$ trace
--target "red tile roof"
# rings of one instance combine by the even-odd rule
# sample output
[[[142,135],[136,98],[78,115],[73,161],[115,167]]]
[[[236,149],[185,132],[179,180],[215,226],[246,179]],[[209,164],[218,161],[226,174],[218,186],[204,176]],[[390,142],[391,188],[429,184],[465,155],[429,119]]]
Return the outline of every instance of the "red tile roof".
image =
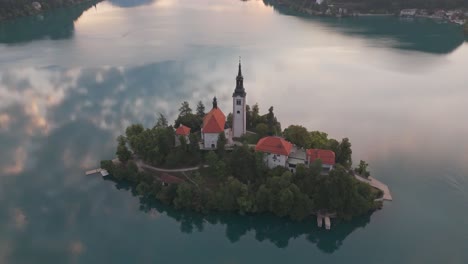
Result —
[[[275,154],[289,156],[290,153],[293,145],[289,142],[282,138],[281,137],[269,136],[270,137],[265,137],[259,140],[256,146],[255,150],[257,151]]]
[[[176,184],[184,182],[184,180],[172,175],[170,175],[166,173],[165,173],[160,176],[160,180],[165,183],[172,184]]]
[[[331,165],[335,165],[335,154],[334,152],[330,150],[316,149],[308,149],[307,151],[307,155],[309,159],[309,162],[312,163],[317,159],[320,159],[322,162],[322,164]]]
[[[224,132],[225,122],[226,122],[226,118],[223,112],[218,108],[214,108],[208,113],[207,113],[203,120],[203,125],[202,132],[205,133],[220,133]]]
[[[190,134],[190,130],[192,129],[186,126],[181,124],[176,130],[176,135],[181,135],[186,136]]]

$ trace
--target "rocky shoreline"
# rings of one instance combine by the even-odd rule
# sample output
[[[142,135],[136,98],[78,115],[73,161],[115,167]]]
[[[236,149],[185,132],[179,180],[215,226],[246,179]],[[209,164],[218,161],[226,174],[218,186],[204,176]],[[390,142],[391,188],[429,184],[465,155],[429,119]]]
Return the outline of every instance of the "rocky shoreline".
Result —
[[[20,17],[27,16],[37,15],[50,10],[72,6],[84,3],[97,3],[103,0],[50,0],[46,1],[44,0],[40,1],[28,0],[0,0],[0,22],[13,19]]]

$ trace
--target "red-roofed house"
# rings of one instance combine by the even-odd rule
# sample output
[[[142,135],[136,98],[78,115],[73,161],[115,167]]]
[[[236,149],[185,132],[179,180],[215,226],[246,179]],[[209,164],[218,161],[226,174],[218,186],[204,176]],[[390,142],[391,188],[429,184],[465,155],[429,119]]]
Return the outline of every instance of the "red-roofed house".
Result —
[[[201,130],[203,149],[214,149],[217,147],[217,143],[220,133],[224,133],[229,144],[233,143],[232,142],[232,136],[231,129],[225,129],[226,117],[223,112],[219,109],[217,105],[217,101],[216,96],[213,100],[213,107],[210,112],[206,114],[203,120],[203,125]]]
[[[330,150],[316,149],[309,149],[306,151],[307,155],[307,159],[311,165],[315,160],[320,159],[322,163],[322,167],[331,170],[335,164],[335,154],[334,152]]]
[[[283,138],[274,136],[268,136],[259,140],[256,146],[255,151],[262,152],[265,154],[264,159],[266,165],[270,168],[274,168],[278,166],[284,167],[294,173],[296,170],[297,165],[303,164],[304,166],[308,166],[318,159],[322,160],[322,166],[326,171],[330,171],[335,164],[335,154],[332,150],[310,149],[306,150],[297,147]]]
[[[186,126],[181,124],[176,130],[175,133],[175,145],[178,146],[180,145],[180,136],[185,137],[186,142],[189,143],[189,136],[191,128],[190,128]]]
[[[256,151],[265,153],[264,160],[268,168],[273,168],[280,166],[287,167],[287,163],[288,157],[293,147],[292,143],[288,142],[284,138],[273,136],[269,136],[263,138],[259,140],[255,148]]]

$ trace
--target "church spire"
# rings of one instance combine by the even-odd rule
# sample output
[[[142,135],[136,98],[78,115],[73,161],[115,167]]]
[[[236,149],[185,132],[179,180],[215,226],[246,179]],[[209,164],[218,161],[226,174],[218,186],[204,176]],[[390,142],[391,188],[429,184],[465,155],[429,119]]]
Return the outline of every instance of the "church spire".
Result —
[[[213,99],[213,103],[211,104],[213,104],[213,108],[218,108],[217,105],[217,100],[216,95]]]
[[[237,74],[236,81],[236,87],[232,97],[237,96],[245,97],[246,95],[245,89],[243,85],[243,81],[244,79],[242,75],[241,62],[240,56],[239,58],[238,75]]]

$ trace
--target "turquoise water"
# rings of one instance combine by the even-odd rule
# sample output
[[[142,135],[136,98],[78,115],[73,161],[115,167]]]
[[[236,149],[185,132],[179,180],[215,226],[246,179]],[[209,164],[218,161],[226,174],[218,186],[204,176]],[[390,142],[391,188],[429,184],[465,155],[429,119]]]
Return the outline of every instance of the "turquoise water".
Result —
[[[468,46],[456,26],[425,20],[407,21],[392,17],[378,17],[340,20],[301,17],[283,8],[260,1],[210,0],[162,0],[156,1],[117,0],[101,2],[94,7],[84,5],[0,24],[0,263],[311,263],[467,263],[468,179],[467,70]],[[216,214],[206,216],[174,210],[163,205],[140,201],[129,189],[97,176],[84,176],[84,171],[98,166],[99,160],[114,157],[115,139],[128,124],[139,122],[151,127],[160,112],[174,119],[181,101],[209,103],[216,94],[221,109],[228,114],[235,82],[238,56],[242,57],[248,104],[258,102],[263,112],[273,105],[282,125],[302,124],[311,130],[322,130],[336,138],[349,137],[353,145],[354,161],[368,160],[373,175],[390,186],[394,201],[385,203],[382,211],[344,223],[335,223],[331,231],[318,230],[313,219],[298,224],[267,215],[257,217]]]

